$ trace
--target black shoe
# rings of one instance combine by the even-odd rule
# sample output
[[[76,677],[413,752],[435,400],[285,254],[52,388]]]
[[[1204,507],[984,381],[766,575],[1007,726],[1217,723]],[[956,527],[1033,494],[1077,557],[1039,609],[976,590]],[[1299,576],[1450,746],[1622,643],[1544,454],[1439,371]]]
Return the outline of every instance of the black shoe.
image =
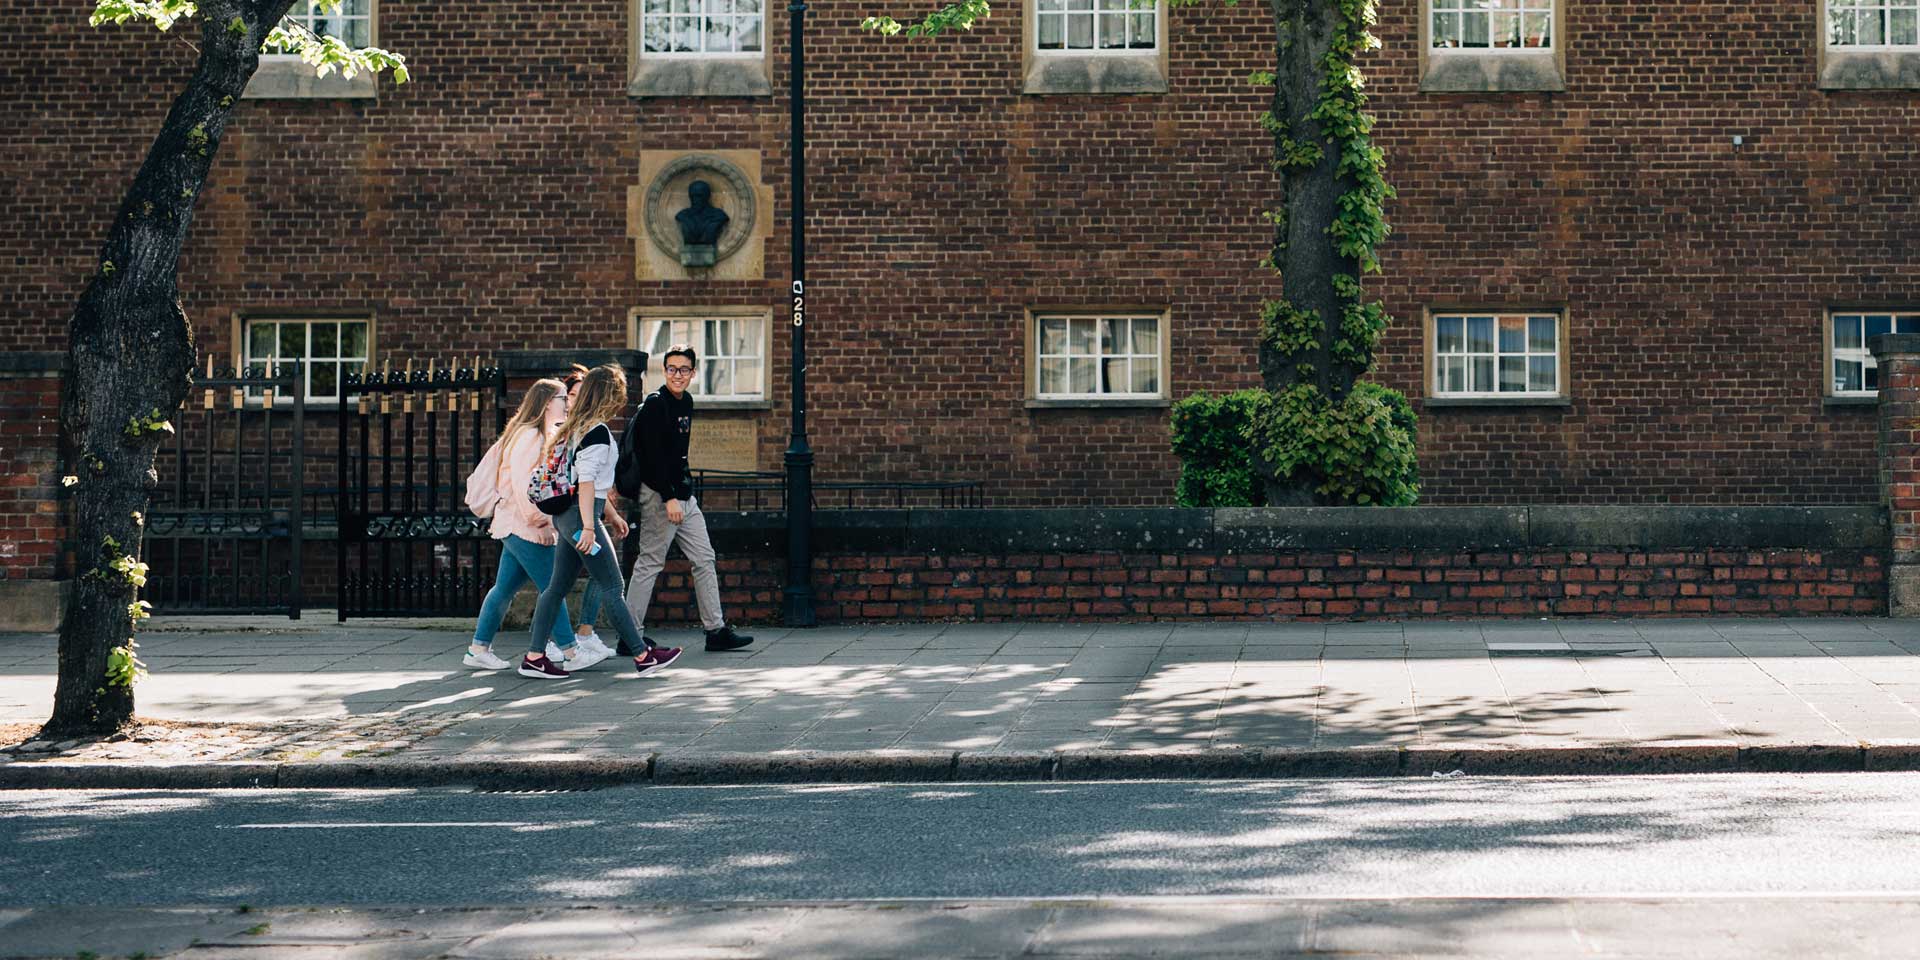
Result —
[[[730,623],[719,629],[706,632],[705,651],[710,652],[730,651],[744,647],[753,642],[753,637],[737,633]]]
[[[615,653],[620,656],[633,657],[639,654],[623,639],[619,639]],[[643,641],[646,646],[650,648],[657,645],[652,638],[643,636]]]

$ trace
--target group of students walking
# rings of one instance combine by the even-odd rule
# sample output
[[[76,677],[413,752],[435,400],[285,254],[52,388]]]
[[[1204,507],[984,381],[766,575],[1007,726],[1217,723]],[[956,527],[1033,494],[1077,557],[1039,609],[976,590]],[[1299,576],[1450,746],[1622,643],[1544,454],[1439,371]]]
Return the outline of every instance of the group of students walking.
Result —
[[[613,363],[589,369],[577,365],[565,379],[536,380],[468,483],[468,506],[491,521],[492,537],[503,542],[496,581],[484,599],[463,664],[474,669],[503,670],[516,665],[494,653],[493,643],[513,595],[530,582],[540,591],[533,618],[530,649],[516,664],[520,676],[560,680],[615,655],[632,656],[636,671],[644,676],[673,664],[683,649],[659,645],[641,630],[656,578],[676,541],[690,562],[707,651],[737,650],[753,641],[724,621],[714,555],[705,522],[692,492],[687,454],[692,424],[692,400],[688,392],[699,359],[691,347],[676,344],[663,357],[665,384],[642,402],[617,442],[609,424],[627,409],[626,372]],[[623,595],[617,550],[631,532],[627,518],[616,505],[615,494],[633,503],[639,528],[634,566]],[[583,568],[590,578],[578,620],[570,622],[565,597]],[[618,637],[618,649],[608,649],[593,627],[605,606]]]

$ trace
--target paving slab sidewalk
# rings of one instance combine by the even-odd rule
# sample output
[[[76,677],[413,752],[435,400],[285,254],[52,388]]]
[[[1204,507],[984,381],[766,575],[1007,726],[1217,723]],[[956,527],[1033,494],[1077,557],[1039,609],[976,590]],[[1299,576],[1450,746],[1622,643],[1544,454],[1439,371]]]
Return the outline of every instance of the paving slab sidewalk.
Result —
[[[304,765],[307,785],[369,784],[407,764],[443,771],[543,768],[611,780],[1064,778],[1470,772],[1622,772],[1707,769],[1920,769],[1920,623],[1883,619],[1548,621],[891,624],[757,630],[758,642],[742,653],[706,654],[691,631],[658,630],[661,640],[690,648],[675,668],[643,679],[617,658],[562,682],[461,668],[462,623],[201,618],[164,621],[141,639],[152,676],[139,687],[140,715],[167,722],[121,743],[22,744],[0,752],[0,785],[56,785],[55,768],[226,762],[230,780],[290,784],[278,771]],[[0,634],[0,725],[44,720],[54,687],[53,637]]]
[[[1208,898],[940,901],[772,902],[631,906],[340,909],[70,908],[0,911],[0,941],[7,957],[47,958],[95,955],[200,958],[250,957],[516,960],[560,956],[598,960],[730,957],[932,958],[1095,957],[1343,957],[1406,960],[1430,957],[1535,958],[1574,955],[1601,959],[1664,956],[1765,958],[1906,956],[1920,922],[1920,900],[1909,897],[1758,898],[1295,900]]]

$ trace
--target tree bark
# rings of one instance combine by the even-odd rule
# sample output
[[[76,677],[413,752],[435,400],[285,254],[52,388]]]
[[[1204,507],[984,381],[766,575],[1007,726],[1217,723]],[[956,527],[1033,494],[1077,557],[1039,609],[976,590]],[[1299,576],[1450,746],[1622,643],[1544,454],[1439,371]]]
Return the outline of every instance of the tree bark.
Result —
[[[153,464],[163,433],[129,430],[129,424],[158,412],[158,419],[173,419],[189,390],[195,352],[191,328],[178,300],[177,266],[198,199],[227,123],[259,61],[261,44],[295,0],[200,0],[201,49],[194,74],[175,101],[126,195],[70,323],[67,376],[62,402],[62,427],[75,477],[70,528],[76,568],[60,636],[54,709],[46,730],[61,734],[110,732],[132,719],[132,686],[111,684],[106,677],[110,652],[131,640],[137,587],[109,565],[118,557],[142,553],[143,515],[157,480]]]
[[[1271,260],[1282,276],[1282,298],[1292,309],[1314,313],[1320,319],[1319,348],[1290,356],[1275,351],[1262,339],[1259,358],[1264,387],[1274,393],[1305,381],[1335,405],[1343,402],[1361,371],[1335,360],[1333,346],[1345,307],[1334,286],[1335,275],[1360,276],[1360,265],[1355,258],[1341,255],[1327,231],[1335,220],[1341,196],[1355,186],[1352,177],[1338,174],[1338,152],[1319,121],[1310,116],[1320,103],[1327,70],[1326,61],[1339,14],[1330,0],[1269,0],[1275,24],[1276,64],[1271,113],[1275,120],[1274,157],[1282,172],[1283,220],[1276,228]],[[1317,503],[1310,476],[1302,474],[1288,482],[1265,467],[1268,504],[1276,506],[1302,506]],[[1287,165],[1289,141],[1318,145],[1320,158],[1308,167]]]

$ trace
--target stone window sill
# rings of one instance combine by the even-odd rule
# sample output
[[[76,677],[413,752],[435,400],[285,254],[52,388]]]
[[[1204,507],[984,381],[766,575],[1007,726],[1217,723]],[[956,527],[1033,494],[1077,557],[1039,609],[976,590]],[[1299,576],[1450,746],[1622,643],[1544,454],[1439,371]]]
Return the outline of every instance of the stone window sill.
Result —
[[[1554,397],[1427,397],[1422,399],[1422,405],[1427,408],[1567,408],[1572,406],[1571,397],[1560,396]]]
[[[1424,93],[1560,92],[1567,88],[1559,57],[1551,51],[1541,52],[1507,53],[1433,52],[1425,56],[1425,70],[1418,90]]]
[[[263,59],[242,96],[246,99],[372,99],[377,97],[378,76],[363,72],[350,80],[336,71],[324,77],[315,76],[315,67],[297,59]]]
[[[1920,90],[1920,51],[1889,51],[1851,52],[1829,48],[1825,53],[1818,85],[1822,90],[1850,90],[1887,89]]]
[[[1100,94],[1162,94],[1168,92],[1169,86],[1164,60],[1158,51],[1137,55],[1033,55],[1024,82],[1024,93],[1042,95]]]
[[[1823,408],[1868,407],[1878,407],[1878,396],[1829,396],[1823,397]]]
[[[647,58],[642,56],[627,87],[627,95],[634,98],[653,97],[768,97],[773,94],[767,59],[763,55],[733,59],[683,58]]]
[[[1163,409],[1171,407],[1171,400],[1164,398],[1124,399],[1105,399],[1097,398],[1075,399],[1047,399],[1027,398],[1024,403],[1024,407],[1029,410],[1052,409]]]

